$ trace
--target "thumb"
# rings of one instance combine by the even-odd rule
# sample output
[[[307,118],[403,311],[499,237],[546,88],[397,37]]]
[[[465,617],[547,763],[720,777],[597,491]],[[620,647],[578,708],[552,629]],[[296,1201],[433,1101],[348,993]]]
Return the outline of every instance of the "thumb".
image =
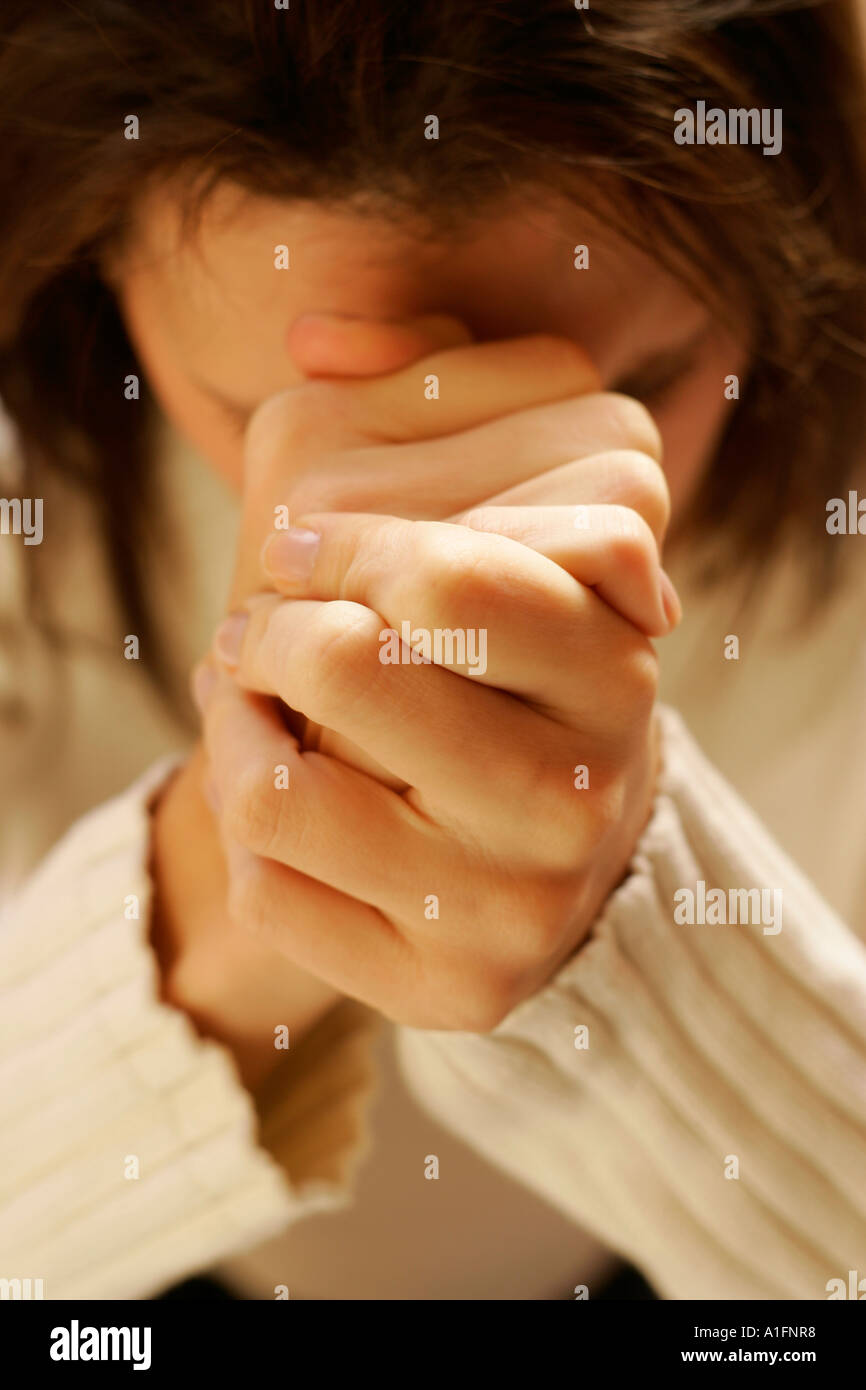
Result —
[[[286,344],[294,365],[308,377],[337,377],[352,378],[383,375],[403,368],[434,352],[471,343],[472,335],[461,321],[449,315],[433,314],[393,321],[336,314],[304,314],[294,321],[287,335]]]

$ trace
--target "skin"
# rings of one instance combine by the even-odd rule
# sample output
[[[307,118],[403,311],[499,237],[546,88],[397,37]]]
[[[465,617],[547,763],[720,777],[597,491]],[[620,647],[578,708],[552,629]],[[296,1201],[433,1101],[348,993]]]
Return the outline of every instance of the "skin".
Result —
[[[329,313],[390,321],[444,313],[458,317],[479,341],[539,332],[560,334],[584,348],[598,369],[603,387],[641,396],[652,411],[664,443],[665,471],[676,521],[709,461],[731,405],[720,388],[726,373],[744,373],[748,355],[672,277],[585,214],[534,197],[468,228],[457,243],[431,241],[421,228],[406,228],[355,210],[287,205],[222,189],[207,208],[199,238],[187,243],[181,238],[176,205],[167,194],[153,193],[139,207],[130,242],[109,272],[137,351],[164,410],[204,457],[239,491],[243,484],[243,427],[264,399],[305,379],[287,349],[287,333],[301,315]],[[634,391],[633,373],[643,359],[688,345],[704,329],[707,334],[663,395]],[[572,247],[581,242],[591,247],[591,272],[572,269]],[[291,247],[291,270],[275,273],[272,248],[281,243]],[[226,399],[233,409],[213,399],[209,390]]]
[[[658,567],[670,515],[676,523],[711,458],[726,417],[723,377],[747,372],[748,345],[733,342],[674,280],[584,215],[540,199],[503,208],[446,241],[363,208],[284,205],[223,189],[208,208],[195,243],[183,241],[168,192],[143,199],[122,252],[106,268],[143,366],[166,414],[239,494],[242,520],[229,618],[196,681],[203,740],[154,811],[155,944],[162,963],[165,996],[234,1050],[243,1079],[255,1088],[274,1067],[273,1024],[290,1022],[295,1039],[346,993],[411,1026],[488,1030],[544,982],[578,945],[622,875],[650,809],[658,761],[652,716],[657,664],[651,641],[678,620],[678,606]],[[408,616],[421,626],[485,628],[491,663],[480,682],[460,667],[380,664],[378,631]],[[308,576],[285,574],[285,537],[273,536],[273,506],[282,500],[318,549]],[[446,884],[441,921],[424,919],[425,896]],[[578,762],[591,768],[591,790],[574,791],[570,772]],[[592,272],[573,270],[571,247],[590,245]],[[440,400],[425,401],[422,382],[431,371],[440,378]],[[291,247],[291,271],[274,270],[273,247]],[[275,765],[288,765],[291,791],[274,789]],[[294,712],[286,729],[275,696]]]

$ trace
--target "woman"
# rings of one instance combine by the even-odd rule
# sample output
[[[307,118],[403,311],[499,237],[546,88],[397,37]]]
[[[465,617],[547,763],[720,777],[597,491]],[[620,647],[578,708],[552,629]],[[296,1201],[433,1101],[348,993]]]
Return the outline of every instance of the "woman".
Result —
[[[263,1297],[596,1297],[623,1256],[666,1298],[822,1297],[866,1261],[863,1167],[866,1039],[863,869],[862,456],[864,110],[859,33],[851,5],[677,4],[645,0],[608,7],[368,3],[140,8],[91,0],[75,9],[11,4],[4,19],[1,394],[14,436],[6,502],[42,499],[44,540],[4,534],[8,903],[4,923],[3,1274],[44,1278],[46,1297],[144,1298],[214,1266],[242,1294]],[[696,135],[708,108],[731,115],[723,141]],[[838,498],[856,525],[831,534]],[[195,718],[183,689],[194,664]]]

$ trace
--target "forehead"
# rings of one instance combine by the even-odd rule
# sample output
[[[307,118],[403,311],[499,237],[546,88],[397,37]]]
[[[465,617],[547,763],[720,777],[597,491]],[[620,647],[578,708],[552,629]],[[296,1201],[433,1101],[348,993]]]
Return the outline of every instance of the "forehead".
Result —
[[[370,200],[331,205],[257,197],[229,185],[220,185],[205,205],[195,235],[184,235],[178,201],[166,190],[155,189],[140,201],[116,273],[139,284],[178,350],[204,374],[219,377],[229,360],[280,352],[289,325],[301,313],[323,311],[393,319],[428,312],[450,312],[462,318],[480,339],[537,331],[561,332],[582,341],[602,369],[615,375],[641,348],[651,345],[662,350],[706,319],[706,310],[646,253],[579,207],[547,195],[517,195],[441,234],[405,214],[385,213]]]

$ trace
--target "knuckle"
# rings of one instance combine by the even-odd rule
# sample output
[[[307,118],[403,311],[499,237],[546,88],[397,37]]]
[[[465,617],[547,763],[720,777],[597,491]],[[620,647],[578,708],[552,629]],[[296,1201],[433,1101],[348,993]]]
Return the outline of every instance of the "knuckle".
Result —
[[[454,528],[447,545],[421,542],[416,552],[420,571],[419,581],[433,613],[445,615],[451,625],[467,628],[482,627],[517,604],[528,614],[550,618],[553,605],[560,619],[571,617],[571,611],[561,593],[551,589],[550,579],[529,562],[532,558],[528,550],[517,546],[507,537],[490,530],[482,544],[476,532],[468,527]]]
[[[424,592],[429,594],[435,606],[446,609],[454,620],[458,620],[461,613],[486,607],[496,596],[497,590],[493,568],[482,563],[482,554],[473,543],[471,533],[467,530],[465,536],[456,527],[447,547],[434,541],[422,542],[418,559],[424,582]]]
[[[287,389],[267,398],[259,404],[247,423],[244,440],[245,457],[250,463],[258,460],[264,455],[270,455],[277,441],[282,440],[291,418],[293,390]]]
[[[365,605],[375,612],[379,611],[385,577],[398,573],[404,567],[407,552],[412,558],[413,568],[420,544],[419,537],[425,529],[425,523],[390,517],[383,524],[379,524],[354,547],[346,560],[341,593],[354,592],[365,594]]]
[[[598,751],[605,758],[608,754],[618,762],[625,756],[630,757],[644,740],[657,697],[659,676],[659,660],[651,641],[622,620],[620,632],[615,646],[608,650],[603,669],[609,674],[603,701],[598,704],[592,725],[601,740]]]
[[[503,979],[493,983],[489,981],[478,985],[471,993],[460,1002],[455,1019],[451,1026],[457,1031],[483,1034],[491,1032],[505,1019],[513,1006],[511,993]]]
[[[564,843],[560,863],[542,863],[536,858],[531,875],[526,875],[525,906],[513,917],[510,947],[510,973],[502,983],[503,993],[516,1000],[522,994],[522,983],[528,975],[534,975],[560,944],[563,926],[568,917],[563,909],[565,897],[571,898],[580,851],[572,836],[571,844]]]
[[[659,561],[657,544],[649,526],[643,517],[632,509],[617,507],[612,510],[606,541],[610,558],[619,571],[623,571],[637,581],[642,581],[654,572]]]
[[[605,418],[615,436],[622,439],[622,446],[648,455],[660,464],[663,454],[663,442],[658,426],[646,406],[634,398],[615,392],[602,392],[600,398],[605,410]]]
[[[493,528],[495,524],[494,518],[495,514],[492,508],[481,505],[469,509],[460,515],[460,524],[479,531],[486,531]]]
[[[585,836],[582,836],[577,854],[571,845],[572,853],[563,868],[545,872],[536,890],[536,904],[533,915],[533,956],[528,963],[537,968],[552,958],[560,949],[569,924],[573,920],[575,899],[579,882],[576,866],[587,857]]]
[[[543,872],[552,876],[574,874],[584,864],[590,845],[590,837],[587,832],[587,816],[583,816],[578,820],[573,802],[561,819],[548,818],[534,837],[534,864]]]
[[[596,784],[592,792],[591,813],[588,821],[587,842],[587,853],[590,857],[595,852],[615,834],[627,818],[629,809],[629,789],[628,780],[621,770],[608,769],[596,778]]]
[[[371,509],[370,489],[363,473],[334,470],[332,474],[327,473],[328,456],[319,454],[316,458],[314,467],[301,471],[294,482],[288,499],[290,515],[296,518],[323,511],[363,512]]]
[[[326,724],[337,717],[345,707],[348,687],[357,695],[358,687],[375,680],[378,675],[377,647],[381,623],[377,615],[357,604],[336,600],[323,606],[315,620],[298,640],[296,652],[298,663],[307,670],[307,687],[310,698],[310,717],[316,717]]]
[[[576,759],[553,767],[547,764],[537,770],[524,790],[524,797],[521,803],[526,809],[522,832],[524,848],[530,848],[533,864],[552,873],[574,871],[581,861],[582,849],[581,831],[583,823],[582,804],[577,799],[581,794],[574,789],[573,768]],[[528,826],[533,827],[528,846],[525,833]]]
[[[667,526],[670,513],[670,499],[667,483],[663,472],[657,461],[645,453],[630,449],[613,451],[605,457],[621,503],[630,507],[642,516],[654,534],[663,534]]]
[[[249,760],[235,778],[224,796],[223,826],[227,834],[244,847],[263,854],[271,844],[276,830],[278,805],[273,797],[273,767],[256,757]]]
[[[494,1030],[530,992],[562,945],[564,926],[568,923],[575,898],[575,875],[550,875],[539,870],[521,876],[519,880],[503,876],[501,883],[489,883],[484,915],[488,938],[495,943],[495,952],[478,955],[469,967],[462,961],[437,972],[435,1023],[420,1025],[465,1032],[488,1033]]]
[[[533,362],[541,374],[549,376],[555,381],[565,378],[566,382],[572,380],[585,391],[589,375],[597,375],[596,370],[586,351],[570,338],[552,333],[537,333],[531,335]]]
[[[290,520],[323,511],[332,510],[334,489],[330,487],[327,478],[318,475],[316,469],[308,471],[303,470],[294,478],[287,500]]]
[[[267,859],[252,855],[240,874],[230,873],[226,901],[227,914],[234,925],[248,936],[257,940],[271,949],[279,949],[279,939],[277,925],[273,913],[270,878],[272,867]]]
[[[264,400],[256,409],[247,424],[244,443],[245,468],[254,474],[266,472],[278,462],[285,464],[287,457],[303,456],[313,444],[317,451],[334,439],[337,428],[345,416],[346,404],[337,385],[324,381],[312,381],[282,391]]]
[[[523,996],[525,980],[550,956],[552,947],[558,944],[562,928],[564,896],[571,893],[580,850],[574,834],[561,857],[561,865],[544,863],[536,849],[543,850],[545,837],[542,832],[531,852],[531,867],[504,881],[498,894],[494,894],[488,913],[490,933],[495,935],[500,953],[498,972],[492,979],[497,1000],[508,1010]]]
[[[427,984],[428,1007],[423,1011],[428,1014],[432,1011],[437,1021],[430,1026],[451,1031],[484,1033],[492,1030],[505,1018],[517,1001],[514,991],[513,974],[505,959],[505,952],[500,946],[495,954],[478,954],[468,963],[464,959],[441,963],[435,974],[435,988],[429,978]]]
[[[627,702],[632,710],[638,713],[642,719],[648,719],[657,697],[659,676],[659,662],[655,650],[648,639],[642,638],[638,635],[632,642],[621,663],[621,671],[625,682]]]
[[[261,929],[260,896],[260,876],[257,865],[249,865],[242,874],[229,874],[226,903],[228,915],[232,922],[245,931],[257,936]]]
[[[483,1001],[472,1012],[463,1031],[481,1034],[487,1034],[492,1032],[501,1024],[511,1011],[511,1004],[497,998],[489,1001]]]

